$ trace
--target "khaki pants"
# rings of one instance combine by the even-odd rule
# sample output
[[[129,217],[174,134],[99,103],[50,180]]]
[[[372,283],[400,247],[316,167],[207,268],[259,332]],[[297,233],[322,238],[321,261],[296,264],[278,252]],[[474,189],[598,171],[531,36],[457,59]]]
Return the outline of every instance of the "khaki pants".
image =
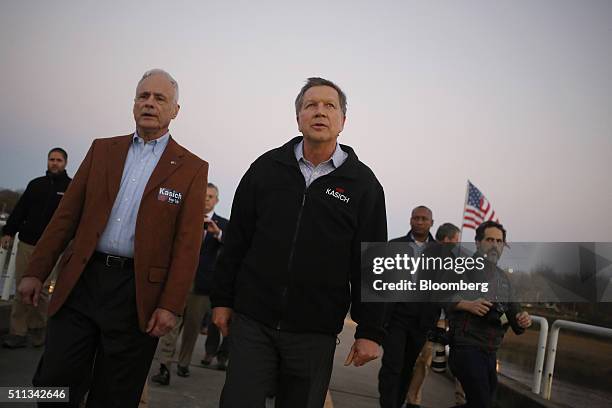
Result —
[[[158,351],[158,358],[160,363],[169,367],[176,351],[176,346],[179,334],[182,328],[181,347],[179,354],[178,364],[185,368],[190,365],[193,352],[198,337],[200,333],[201,325],[204,315],[210,308],[210,300],[209,296],[190,293],[187,299],[184,315],[177,323],[174,329],[160,339],[160,347]]]
[[[422,387],[432,362],[433,352],[433,342],[427,341],[423,347],[419,356],[415,362],[415,364],[406,400],[406,402],[415,405],[420,405],[422,398]],[[457,405],[462,405],[466,403],[464,391],[459,381],[454,377],[455,387],[455,400]],[[439,320],[436,327],[445,328],[446,324],[444,320]]]
[[[165,335],[161,337],[157,351],[157,357],[160,363],[165,365],[169,368],[174,356],[176,349],[176,345],[178,337],[182,328],[183,322],[183,317],[178,317],[175,327],[169,332]]]
[[[28,305],[23,303],[18,293],[16,294],[12,304],[10,319],[10,333],[15,335],[24,336],[28,333],[28,329],[40,329],[46,327],[48,306],[49,300],[49,287],[56,274],[55,269],[49,277],[43,286],[40,296],[38,306]],[[18,287],[30,261],[33,252],[35,247],[26,243],[19,241],[16,255],[15,276],[16,286]]]
[[[183,329],[180,353],[179,354],[179,365],[186,367],[190,365],[192,356],[201,328],[203,318],[207,311],[210,310],[211,305],[209,296],[190,293],[188,297],[183,322]]]
[[[145,383],[139,404],[138,408],[146,408],[148,405],[149,397],[148,386],[148,382],[145,382]]]
[[[426,341],[415,363],[407,396],[407,402],[416,405],[420,405],[422,397],[422,387],[432,361],[433,343],[430,341]]]

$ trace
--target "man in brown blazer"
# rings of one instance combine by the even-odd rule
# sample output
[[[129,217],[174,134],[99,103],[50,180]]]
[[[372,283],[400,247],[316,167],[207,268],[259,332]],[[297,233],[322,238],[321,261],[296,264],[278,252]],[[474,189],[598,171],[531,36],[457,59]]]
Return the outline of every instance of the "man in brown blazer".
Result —
[[[166,71],[152,70],[144,74],[137,87],[133,110],[137,131],[130,135],[95,140],[89,150],[56,212],[34,251],[30,264],[18,289],[23,301],[37,305],[42,285],[62,252],[57,282],[49,307],[49,319],[46,347],[33,380],[35,386],[70,386],[70,403],[58,406],[76,406],[89,389],[87,407],[137,407],[159,337],[170,331],[176,323],[176,316],[183,312],[186,297],[195,275],[202,236],[208,164],[176,143],[169,135],[168,125],[178,114],[178,84]]]

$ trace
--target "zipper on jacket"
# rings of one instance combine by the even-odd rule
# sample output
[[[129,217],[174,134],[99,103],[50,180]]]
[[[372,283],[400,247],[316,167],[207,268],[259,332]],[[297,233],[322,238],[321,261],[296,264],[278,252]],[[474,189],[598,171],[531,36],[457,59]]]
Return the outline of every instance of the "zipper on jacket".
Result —
[[[292,242],[288,260],[288,272],[290,273],[292,266],[298,234],[299,232],[301,219],[305,203],[308,186],[304,191],[302,197],[300,208],[297,219],[296,226]],[[281,314],[284,307],[285,309],[288,287],[286,285],[283,289],[281,297]],[[277,331],[281,329],[281,320],[279,320],[276,327]]]

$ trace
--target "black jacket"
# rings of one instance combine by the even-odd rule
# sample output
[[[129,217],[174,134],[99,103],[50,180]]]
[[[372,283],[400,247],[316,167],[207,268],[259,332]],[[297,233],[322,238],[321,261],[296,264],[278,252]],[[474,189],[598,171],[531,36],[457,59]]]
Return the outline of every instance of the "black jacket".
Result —
[[[396,325],[405,328],[420,328],[424,336],[429,330],[435,327],[440,314],[440,305],[436,303],[426,302],[396,302],[387,304],[386,321],[387,325]],[[389,242],[404,242],[406,243],[415,242],[411,235],[412,231],[409,231],[406,235],[401,237],[390,240]],[[429,233],[429,238],[424,253],[436,242],[433,236]]]
[[[302,138],[296,137],[281,147],[267,152],[254,162],[243,177],[236,191],[229,223],[215,273],[215,285],[211,298],[213,307],[220,306],[230,307],[270,327],[291,332],[318,332],[336,335],[342,330],[344,319],[352,301],[351,317],[358,323],[356,337],[368,338],[380,343],[384,334],[383,328],[384,308],[382,303],[360,303],[360,242],[385,242],[387,237],[385,205],[383,188],[369,168],[359,161],[351,147],[340,145],[349,156],[342,165],[331,173],[316,179],[307,189],[294,154],[294,147]]]
[[[449,322],[449,334],[451,346],[476,346],[488,352],[495,352],[500,346],[509,325],[516,334],[522,334],[525,330],[518,325],[515,315],[521,311],[519,304],[512,302],[512,289],[508,277],[504,271],[490,263],[485,262],[486,267],[482,270],[474,269],[466,271],[460,278],[472,282],[488,282],[488,292],[484,294],[468,292],[454,294],[451,299],[445,306]],[[458,299],[473,300],[482,297],[494,303],[487,315],[481,317],[468,312],[455,309]],[[505,323],[500,319],[504,313],[507,319]]]
[[[210,234],[206,234],[204,238],[200,249],[199,262],[194,283],[194,293],[204,295],[210,295],[212,287],[214,271],[219,251],[223,243],[223,236],[227,227],[228,220],[214,213],[213,214],[212,219],[222,231],[221,240],[214,237]]]
[[[36,178],[29,182],[24,192],[20,198],[3,228],[3,235],[15,236],[19,231],[19,240],[30,245],[36,245],[47,225],[50,221],[59,203],[71,180],[64,171],[56,175],[48,171],[45,176]]]

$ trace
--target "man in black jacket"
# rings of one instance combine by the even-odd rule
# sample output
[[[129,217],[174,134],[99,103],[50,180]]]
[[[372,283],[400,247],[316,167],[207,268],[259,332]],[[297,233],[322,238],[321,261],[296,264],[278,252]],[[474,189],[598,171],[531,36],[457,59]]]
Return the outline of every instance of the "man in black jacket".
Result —
[[[158,358],[160,362],[160,368],[159,373],[151,377],[152,381],[162,385],[169,385],[171,376],[170,371],[171,362],[175,353],[179,334],[182,330],[181,343],[177,367],[177,375],[184,377],[190,377],[189,366],[201,327],[201,323],[206,312],[210,310],[210,294],[215,266],[219,250],[222,246],[223,232],[226,228],[228,220],[215,213],[214,209],[219,200],[219,191],[217,186],[212,183],[208,183],[205,204],[204,237],[201,244],[198,267],[192,289],[187,298],[184,314],[176,325],[169,333],[162,337],[158,351]],[[207,346],[207,351],[218,358],[219,368],[224,370],[227,356],[222,349],[221,356],[217,355],[218,342],[213,354],[212,344]]]
[[[383,344],[384,351],[379,376],[379,383],[380,405],[384,408],[399,408],[405,401],[414,364],[425,343],[427,332],[435,326],[440,310],[430,303],[410,302],[399,302],[388,305],[386,322],[387,334]],[[433,224],[432,212],[428,207],[420,205],[412,210],[410,222],[411,230],[404,236],[392,240],[389,242],[404,242],[409,243],[411,251],[410,257],[419,257],[429,245],[436,242],[430,231]]]
[[[475,282],[488,282],[488,290],[485,297],[476,297],[480,295],[467,292],[453,296],[453,300],[446,305],[450,330],[450,349],[449,366],[463,387],[467,402],[465,407],[482,408],[491,408],[497,383],[496,366],[496,352],[509,325],[516,334],[522,334],[531,324],[531,319],[528,313],[520,310],[519,305],[513,302],[510,283],[504,271],[496,266],[506,244],[506,231],[502,225],[493,221],[485,221],[476,230],[476,241],[477,251],[475,256],[485,258],[483,270],[474,269],[465,272],[463,278]]]
[[[16,285],[18,286],[26,269],[35,246],[53,215],[71,180],[67,175],[65,169],[67,162],[67,154],[64,149],[57,147],[49,151],[46,175],[30,181],[3,228],[3,234],[1,244],[3,248],[8,249],[15,235],[19,233],[15,273]],[[18,348],[27,346],[27,335],[29,330],[31,337],[32,345],[37,347],[44,345],[44,330],[46,325],[48,300],[48,282],[42,292],[38,306],[27,305],[22,302],[17,294],[12,305],[10,323],[10,335],[5,338],[3,346],[7,348]]]
[[[254,162],[243,177],[236,191],[230,221],[216,269],[212,298],[214,322],[224,334],[231,333],[230,359],[226,381],[221,398],[221,408],[264,406],[266,396],[275,395],[277,407],[322,407],[331,374],[337,334],[342,330],[345,316],[351,304],[351,316],[357,323],[355,341],[345,363],[360,366],[377,357],[384,332],[383,328],[384,306],[379,303],[361,303],[360,298],[360,242],[386,242],[386,217],[383,189],[371,170],[359,160],[351,147],[337,144],[337,139],[344,126],[346,110],[346,96],[336,84],[321,78],[310,78],[297,96],[295,104],[298,125],[303,137],[296,137],[281,147],[267,152]]]

